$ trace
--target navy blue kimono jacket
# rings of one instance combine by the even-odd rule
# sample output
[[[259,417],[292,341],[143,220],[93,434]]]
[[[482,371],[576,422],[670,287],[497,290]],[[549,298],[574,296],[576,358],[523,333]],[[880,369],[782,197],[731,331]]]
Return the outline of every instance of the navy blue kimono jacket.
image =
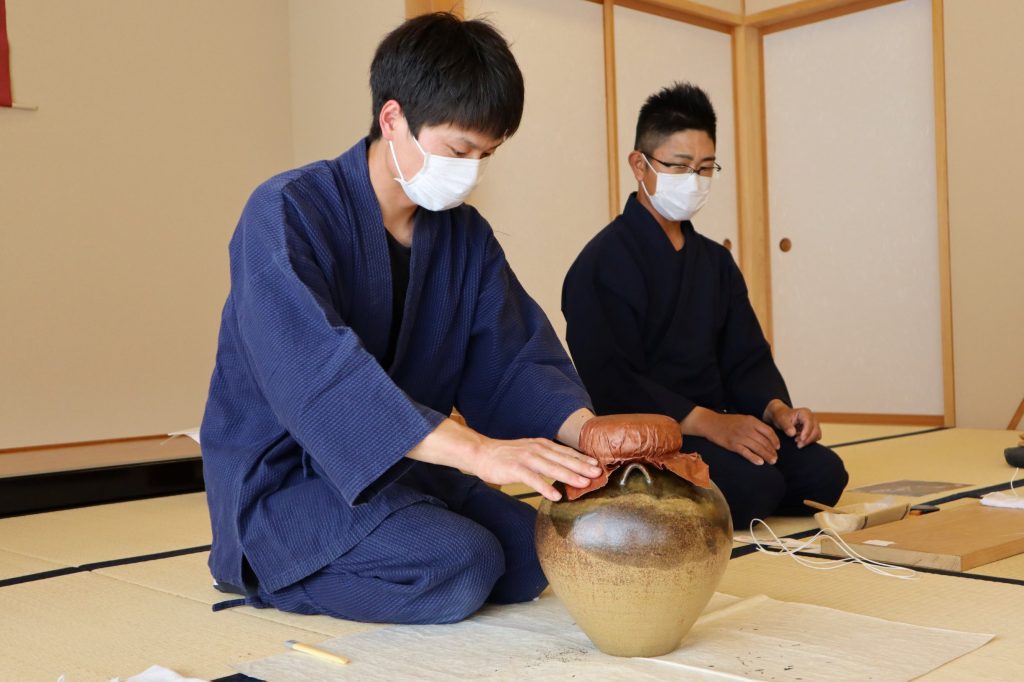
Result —
[[[569,270],[563,286],[562,308],[567,324],[567,342],[576,365],[599,414],[638,412],[662,413],[680,421],[696,406],[761,417],[768,403],[775,397],[790,405],[790,396],[750,303],[744,279],[728,249],[696,232],[690,221],[683,221],[684,248],[677,252],[658,222],[632,193],[622,213],[587,244]]]
[[[223,311],[216,362],[201,431],[204,471],[213,530],[210,570],[218,581],[243,586],[243,557],[249,562],[262,588],[272,592],[312,574],[354,546],[393,511],[418,502],[440,503],[425,492],[432,485],[467,485],[468,478],[448,468],[416,462],[404,457],[457,406],[470,426],[494,438],[553,437],[568,415],[590,403],[579,379],[543,312],[516,280],[487,222],[470,205],[436,213],[420,208],[416,213],[409,286],[395,357],[389,368],[379,364],[387,349],[392,312],[389,253],[380,210],[368,174],[366,139],[337,159],[319,162],[276,176],[259,187],[249,199],[230,244],[231,288]]]

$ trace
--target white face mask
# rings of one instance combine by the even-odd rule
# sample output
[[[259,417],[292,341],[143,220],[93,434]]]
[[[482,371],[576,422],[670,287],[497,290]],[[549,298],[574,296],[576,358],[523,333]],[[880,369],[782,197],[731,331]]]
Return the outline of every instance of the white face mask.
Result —
[[[423,166],[411,180],[406,180],[401,170],[392,142],[388,141],[392,156],[400,177],[394,179],[401,184],[407,196],[416,204],[428,210],[439,211],[450,209],[462,204],[478,183],[486,166],[486,159],[471,159],[440,156],[426,152],[414,136],[414,142],[424,158]]]
[[[641,185],[656,210],[666,219],[672,221],[687,221],[705,205],[711,188],[712,178],[701,176],[697,173],[675,174],[657,172],[644,154],[645,163],[655,171],[657,179],[657,188],[654,194],[650,194],[642,180]]]

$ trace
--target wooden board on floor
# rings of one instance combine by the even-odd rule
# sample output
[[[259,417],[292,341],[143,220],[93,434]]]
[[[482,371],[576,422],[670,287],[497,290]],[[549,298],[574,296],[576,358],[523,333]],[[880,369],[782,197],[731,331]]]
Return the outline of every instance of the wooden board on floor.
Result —
[[[914,517],[842,535],[843,539],[857,552],[865,557],[883,562],[956,571],[965,571],[996,561],[1024,553],[1024,510],[987,507],[975,502],[922,516]],[[844,554],[831,538],[822,537],[822,553],[840,556]]]

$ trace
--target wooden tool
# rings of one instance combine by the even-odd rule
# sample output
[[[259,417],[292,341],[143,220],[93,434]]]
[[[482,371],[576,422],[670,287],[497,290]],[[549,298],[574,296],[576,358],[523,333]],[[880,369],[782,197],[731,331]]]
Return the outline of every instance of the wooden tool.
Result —
[[[843,540],[864,557],[884,562],[957,571],[964,571],[1024,552],[1024,510],[991,507],[983,506],[976,501],[962,506],[944,509],[941,513],[913,517],[841,535]],[[821,551],[825,554],[842,555],[834,541],[827,537],[822,537]]]
[[[809,507],[820,510],[838,514],[847,513],[839,509],[811,500],[803,499],[803,504]]]
[[[345,657],[315,646],[298,642],[294,640],[288,640],[284,643],[288,648],[311,656],[322,660],[340,665],[346,665],[350,663],[349,659]]]

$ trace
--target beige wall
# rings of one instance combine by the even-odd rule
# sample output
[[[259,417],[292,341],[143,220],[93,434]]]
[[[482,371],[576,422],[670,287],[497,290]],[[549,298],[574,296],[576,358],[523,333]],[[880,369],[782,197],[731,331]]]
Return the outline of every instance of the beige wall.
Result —
[[[247,195],[259,181],[291,164],[287,4],[283,1],[107,0],[86,3],[57,0],[9,0],[7,4],[16,98],[39,107],[38,112],[0,111],[0,448],[156,433],[199,423],[213,358],[219,313],[227,286],[226,244]]]
[[[561,288],[565,273],[585,243],[608,222],[602,17],[601,6],[579,0],[465,0],[466,17],[486,16],[510,41],[525,78],[526,92],[524,115],[519,131],[495,154],[482,181],[470,200],[493,226],[510,263],[526,290],[537,300],[563,339],[565,323],[560,310]]]
[[[354,2],[334,0],[289,0],[289,32],[291,67],[291,110],[295,165],[301,165],[320,159],[336,157],[368,132],[372,117],[369,84],[369,70],[374,51],[383,36],[405,19],[405,0],[375,0],[371,2]]]
[[[1021,306],[1024,277],[1024,203],[1020,202],[1024,133],[1019,112],[1024,109],[1024,91],[1020,86],[1020,65],[1024,63],[1024,44],[1019,35],[1019,27],[1024,24],[1024,4],[1018,0],[945,0],[945,23],[950,224],[957,424],[963,426],[1005,428],[1024,394],[1024,317]]]
[[[104,0],[87,4],[53,0],[8,0],[16,97],[39,112],[0,110],[0,448],[157,433],[198,424],[213,358],[218,317],[227,286],[226,243],[250,189],[268,176],[294,164],[335,155],[366,131],[370,112],[366,70],[377,38],[402,19],[404,1],[346,4],[329,0]],[[1024,253],[1024,210],[1016,201],[1016,167],[1024,154],[1024,135],[1016,118],[1024,95],[1006,84],[1024,55],[1014,30],[1024,18],[1024,5],[1014,0],[946,0],[946,29],[952,271],[958,425],[1004,427],[1024,392],[1024,318],[1020,314],[1020,254]],[[558,293],[564,271],[580,247],[607,219],[599,6],[582,0],[480,0],[466,3],[469,16],[485,10],[511,36],[527,77],[527,108],[521,132],[497,156],[475,200],[490,218],[525,284],[561,329]],[[772,0],[746,0],[748,13],[768,4]]]

